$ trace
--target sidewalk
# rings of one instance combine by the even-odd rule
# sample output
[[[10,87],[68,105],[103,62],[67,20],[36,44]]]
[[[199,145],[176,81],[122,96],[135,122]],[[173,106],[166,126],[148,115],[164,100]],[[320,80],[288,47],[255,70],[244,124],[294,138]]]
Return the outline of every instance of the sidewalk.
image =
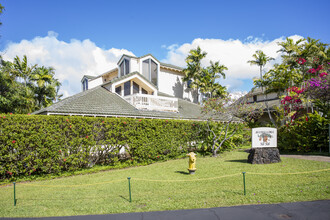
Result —
[[[171,220],[175,219],[186,220],[247,220],[251,219],[256,220],[280,219],[315,220],[330,220],[330,200],[324,200],[322,201],[300,202],[263,205],[250,205],[244,206],[224,207],[204,209],[182,210],[135,213],[112,214],[106,215],[75,216],[63,217],[36,218],[39,220],[86,220],[92,219],[99,220]],[[23,218],[26,219],[34,219],[32,218]]]

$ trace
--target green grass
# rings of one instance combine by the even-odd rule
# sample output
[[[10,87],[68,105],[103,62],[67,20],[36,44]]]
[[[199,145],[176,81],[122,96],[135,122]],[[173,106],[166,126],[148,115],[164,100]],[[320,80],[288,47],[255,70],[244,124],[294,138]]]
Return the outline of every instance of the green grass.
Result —
[[[289,202],[330,199],[330,178],[329,171],[292,175],[255,175],[250,173],[292,173],[318,170],[330,168],[330,163],[314,161],[301,160],[289,158],[283,158],[281,163],[265,165],[251,165],[246,162],[248,153],[235,151],[237,152],[227,152],[218,158],[202,157],[197,157],[197,170],[195,175],[187,175],[188,159],[174,160],[140,167],[100,172],[92,174],[75,176],[43,181],[20,183],[16,184],[17,202],[16,208],[13,204],[13,185],[0,187],[0,217],[34,217],[100,214],[165,210],[204,208],[235,205]],[[246,178],[247,196],[243,195],[242,171],[246,171]],[[132,195],[132,203],[129,202],[127,177],[131,177]],[[162,180],[157,182],[146,181],[137,179]],[[231,174],[238,174],[230,177],[216,178]],[[118,180],[121,182],[109,182]]]

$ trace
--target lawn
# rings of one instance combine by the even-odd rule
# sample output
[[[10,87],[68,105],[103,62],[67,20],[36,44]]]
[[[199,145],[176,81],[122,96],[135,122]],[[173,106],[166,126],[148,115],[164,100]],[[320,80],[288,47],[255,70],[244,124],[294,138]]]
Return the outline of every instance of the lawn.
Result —
[[[16,191],[17,205],[13,206],[13,185],[0,187],[0,217],[33,217],[101,214],[132,212],[203,208],[249,204],[260,204],[330,199],[330,163],[287,158],[283,158],[281,163],[265,165],[251,165],[246,162],[248,153],[236,151],[226,153],[217,158],[203,157],[197,157],[197,170],[195,175],[187,175],[188,159],[183,159],[163,162],[141,167],[107,171],[92,174],[75,176],[43,181],[38,181],[16,184]],[[131,177],[132,203],[129,202],[128,182],[127,177]],[[244,196],[242,171],[246,171],[246,196]],[[286,173],[299,173],[290,175]],[[312,172],[317,170],[322,172]]]

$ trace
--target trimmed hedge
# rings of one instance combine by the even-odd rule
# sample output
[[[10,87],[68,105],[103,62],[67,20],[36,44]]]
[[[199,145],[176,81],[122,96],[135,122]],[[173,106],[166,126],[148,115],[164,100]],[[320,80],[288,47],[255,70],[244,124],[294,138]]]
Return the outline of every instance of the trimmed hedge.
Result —
[[[40,174],[59,173],[63,171],[74,171],[82,168],[91,167],[96,164],[107,165],[116,165],[123,162],[133,165],[137,163],[151,163],[155,161],[177,158],[186,154],[189,148],[194,147],[195,143],[200,143],[205,136],[205,123],[193,121],[148,119],[84,117],[72,116],[16,115],[6,114],[8,115],[0,115],[0,179]],[[125,148],[125,153],[119,154],[121,148]],[[234,141],[238,138],[234,136]],[[238,142],[242,142],[241,138]]]

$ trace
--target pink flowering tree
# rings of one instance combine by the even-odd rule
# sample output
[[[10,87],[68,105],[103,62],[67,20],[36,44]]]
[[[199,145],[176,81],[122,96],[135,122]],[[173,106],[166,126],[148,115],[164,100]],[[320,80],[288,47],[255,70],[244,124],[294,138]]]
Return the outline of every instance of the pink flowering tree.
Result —
[[[313,68],[309,70],[310,73],[315,75],[307,81],[305,90],[304,94],[311,98],[312,103],[317,107],[319,111],[323,113],[325,117],[329,118],[330,112],[330,90],[329,92],[330,84],[330,74],[329,76],[330,68],[330,62],[325,65],[322,65],[321,68],[315,69]]]
[[[303,95],[304,89],[302,89],[294,86],[288,89],[287,90],[287,95],[283,96],[281,100],[281,104],[283,108],[284,112],[284,117],[287,117],[288,120],[291,120],[291,122],[297,118],[301,112],[301,111],[303,108],[303,99],[304,99]]]

